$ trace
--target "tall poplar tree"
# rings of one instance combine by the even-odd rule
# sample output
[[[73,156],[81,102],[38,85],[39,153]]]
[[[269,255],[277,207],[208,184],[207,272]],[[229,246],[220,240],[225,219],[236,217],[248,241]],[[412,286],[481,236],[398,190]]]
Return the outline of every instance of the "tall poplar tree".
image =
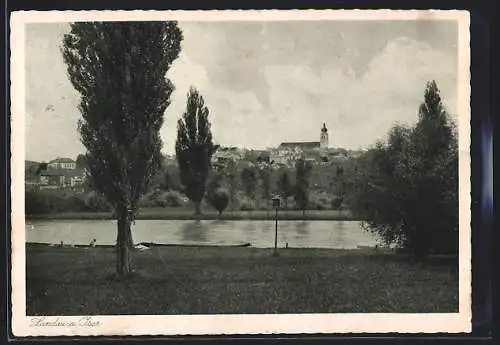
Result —
[[[139,198],[160,166],[162,144],[159,132],[163,124],[163,115],[170,102],[170,96],[174,87],[165,76],[172,63],[179,56],[182,34],[176,22],[81,22],[71,24],[71,31],[64,36],[62,52],[70,82],[80,94],[79,110],[82,116],[78,124],[81,140],[87,151],[85,157],[94,188],[103,195],[113,207],[117,220],[117,274],[126,275],[132,272],[130,249],[133,243],[130,223],[135,219]]]
[[[209,111],[204,102],[203,96],[192,86],[187,97],[187,103],[186,110],[183,115],[178,121],[177,139],[175,149],[181,177],[181,181],[185,188],[185,192],[188,198],[193,202],[195,214],[201,214],[201,202],[205,193],[206,183],[211,165],[211,158],[217,147],[212,142],[211,126],[208,119]]]

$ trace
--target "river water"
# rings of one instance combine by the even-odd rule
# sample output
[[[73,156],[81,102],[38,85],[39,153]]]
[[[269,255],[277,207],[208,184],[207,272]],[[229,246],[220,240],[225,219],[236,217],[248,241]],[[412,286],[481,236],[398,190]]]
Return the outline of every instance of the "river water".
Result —
[[[133,238],[135,243],[143,242],[161,244],[190,245],[235,245],[247,243],[254,247],[269,248],[274,246],[274,239],[275,225],[274,221],[245,220],[137,220],[133,227]],[[360,222],[354,221],[278,221],[278,247],[284,247],[288,243],[288,247],[299,248],[320,248],[353,249],[360,247],[376,245],[376,238],[361,228]],[[117,228],[116,221],[103,220],[26,220],[26,243],[46,243],[76,245],[88,245],[94,238],[97,245],[111,245],[115,243]]]

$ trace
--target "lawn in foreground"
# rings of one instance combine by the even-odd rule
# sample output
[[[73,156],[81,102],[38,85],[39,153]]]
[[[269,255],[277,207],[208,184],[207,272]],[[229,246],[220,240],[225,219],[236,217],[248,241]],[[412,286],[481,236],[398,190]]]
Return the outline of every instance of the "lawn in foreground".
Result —
[[[126,281],[112,280],[115,269],[115,254],[113,248],[67,248],[27,245],[26,253],[27,269],[27,315],[109,315],[132,314],[206,314],[229,313],[357,313],[380,312],[458,312],[458,277],[457,260],[434,260],[424,265],[410,262],[400,255],[363,250],[281,249],[279,257],[273,257],[270,249],[240,248],[153,247],[149,250],[132,253],[138,275]]]

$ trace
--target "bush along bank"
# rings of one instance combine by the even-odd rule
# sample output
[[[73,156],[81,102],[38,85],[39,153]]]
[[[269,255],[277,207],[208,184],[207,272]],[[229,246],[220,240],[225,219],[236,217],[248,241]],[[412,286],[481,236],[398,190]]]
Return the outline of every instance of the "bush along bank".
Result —
[[[25,195],[26,215],[30,217],[41,215],[45,218],[104,219],[112,218],[112,207],[103,196],[93,191],[81,192],[59,189],[44,189],[40,190],[26,190]],[[158,219],[192,219],[197,218],[192,214],[190,202],[185,195],[178,191],[157,189],[145,194],[141,199],[138,205],[140,210],[137,219],[143,218]],[[274,218],[274,209],[264,200],[253,200],[240,193],[236,193],[233,199],[233,205],[227,200],[229,204],[219,210],[215,206],[220,206],[207,196],[202,204],[203,210],[202,219],[263,219]],[[281,219],[352,219],[349,211],[340,209],[334,205],[334,200],[322,194],[317,195],[313,193],[308,210],[304,215],[299,214],[299,210],[295,207],[292,197],[288,203],[288,209],[280,209]]]
[[[25,211],[27,215],[39,215],[63,213],[108,213],[112,212],[112,207],[103,196],[94,191],[82,192],[75,192],[70,190],[56,189],[46,189],[42,190],[27,190],[25,193]],[[167,207],[182,207],[187,201],[180,193],[175,191],[163,192],[156,191],[146,194],[140,201],[139,206],[144,208]]]
[[[95,192],[94,191],[82,193],[63,190],[27,190],[25,193],[25,211],[26,215],[48,214],[68,212],[111,212],[111,207],[104,198]]]

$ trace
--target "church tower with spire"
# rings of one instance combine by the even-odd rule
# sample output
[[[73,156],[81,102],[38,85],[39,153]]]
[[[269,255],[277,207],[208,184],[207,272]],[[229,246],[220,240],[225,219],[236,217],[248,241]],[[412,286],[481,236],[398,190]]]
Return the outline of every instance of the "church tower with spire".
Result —
[[[329,143],[328,138],[328,131],[325,123],[323,123],[323,126],[321,130],[320,137],[320,149],[324,149],[328,148]]]

